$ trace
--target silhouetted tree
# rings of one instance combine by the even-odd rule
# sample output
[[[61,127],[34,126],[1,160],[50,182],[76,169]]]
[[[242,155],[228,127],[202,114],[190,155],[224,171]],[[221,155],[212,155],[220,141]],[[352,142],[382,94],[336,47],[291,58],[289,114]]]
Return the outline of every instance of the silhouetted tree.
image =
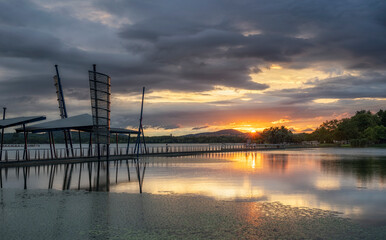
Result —
[[[286,142],[293,142],[293,136],[292,132],[285,127],[283,126],[279,127],[271,127],[263,130],[262,137],[264,140],[264,142],[269,143],[276,144]]]

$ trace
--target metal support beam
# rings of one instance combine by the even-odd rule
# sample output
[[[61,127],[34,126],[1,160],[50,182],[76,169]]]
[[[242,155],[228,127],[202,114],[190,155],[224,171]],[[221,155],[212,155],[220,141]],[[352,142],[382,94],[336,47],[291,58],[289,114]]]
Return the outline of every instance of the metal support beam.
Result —
[[[90,132],[89,141],[89,148],[88,153],[89,157],[92,156],[93,147],[92,146],[92,132]]]
[[[140,120],[139,124],[139,128],[136,143],[135,148],[137,155],[137,159],[139,155],[139,153],[141,141],[141,134],[142,136],[145,152],[146,154],[147,152],[147,150],[144,135],[142,123],[143,115],[143,107],[144,101],[145,87],[143,87],[142,101],[141,106]]]
[[[49,141],[50,149],[51,157],[53,160],[54,156],[52,146],[51,132],[46,132],[48,133]],[[48,159],[48,156],[47,157]]]
[[[81,134],[80,129],[78,132],[79,138],[80,152],[80,157],[83,157],[82,145]]]
[[[58,65],[55,65],[56,74],[56,78],[54,77],[55,82],[55,86],[57,90],[57,97],[59,105],[60,115],[62,119],[63,119],[68,117],[65,103],[64,96],[62,88],[61,79],[59,74]],[[71,134],[70,130],[63,130],[65,141],[66,153],[68,157],[69,155],[69,149],[68,145],[70,145],[72,156],[74,156],[72,140]]]
[[[127,144],[126,155],[130,154],[129,153],[130,137],[132,135],[128,134],[128,140]]]
[[[4,142],[4,128],[2,128],[1,133],[1,145],[0,149],[1,147],[0,152],[0,162],[2,159],[3,146]],[[5,120],[6,109],[8,108],[4,107],[3,108],[3,120]]]
[[[56,158],[58,158],[56,151],[55,142],[53,132],[52,131],[50,132],[52,140],[52,146],[55,159]]]
[[[97,90],[96,73],[96,64],[93,64],[94,80],[94,87],[95,91],[94,91],[95,109],[95,117],[96,122],[96,126],[99,128],[98,109],[98,105]],[[100,147],[100,144],[99,133],[96,134],[97,140],[96,138],[97,143],[97,147],[98,159],[99,161],[101,157]],[[97,130],[99,131],[99,129]]]
[[[26,159],[24,160],[29,160],[28,151],[28,145],[27,147],[28,143],[27,141],[28,133],[26,131],[25,124],[23,124],[24,141],[24,147],[23,160]]]
[[[116,155],[119,155],[119,151],[118,140],[118,133],[116,133]]]

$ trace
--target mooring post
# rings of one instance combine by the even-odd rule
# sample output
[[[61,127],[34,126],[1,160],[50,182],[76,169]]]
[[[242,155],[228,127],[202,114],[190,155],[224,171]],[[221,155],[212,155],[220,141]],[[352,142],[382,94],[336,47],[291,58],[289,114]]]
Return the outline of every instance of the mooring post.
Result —
[[[28,152],[27,152],[28,150],[27,143],[28,145],[27,141],[28,133],[26,133],[26,130],[24,122],[23,124],[24,140],[24,146],[23,161],[24,159],[28,160]]]
[[[50,134],[51,132],[52,142],[53,151],[55,158],[59,158],[57,156],[55,144],[54,136],[52,131],[51,130]]]
[[[81,137],[81,133],[79,129],[78,132],[79,138],[80,152],[80,157],[83,157],[82,142]]]
[[[119,155],[119,151],[118,140],[118,133],[116,133],[116,155]]]
[[[92,132],[90,132],[89,139],[89,145],[88,154],[89,152],[88,156],[91,157],[92,155],[92,150],[93,152],[92,145]]]
[[[54,157],[53,156],[52,143],[51,136],[50,132],[46,132],[48,133],[49,141],[50,149],[51,157],[53,160]],[[42,157],[45,158],[45,155]],[[48,159],[48,155],[47,153],[47,157]],[[43,153],[45,153],[44,151]]]
[[[130,132],[128,135],[128,140],[127,144],[126,155],[130,154],[129,153],[129,149],[130,139]]]
[[[0,157],[0,162],[2,159],[3,146],[4,140],[4,128],[2,128],[1,135],[1,142]],[[6,109],[8,108],[4,107],[3,108],[3,120],[5,120]]]
[[[69,155],[69,151],[68,147],[67,134],[66,130],[64,130],[63,133],[64,133],[64,137],[66,149],[66,156],[68,159]]]

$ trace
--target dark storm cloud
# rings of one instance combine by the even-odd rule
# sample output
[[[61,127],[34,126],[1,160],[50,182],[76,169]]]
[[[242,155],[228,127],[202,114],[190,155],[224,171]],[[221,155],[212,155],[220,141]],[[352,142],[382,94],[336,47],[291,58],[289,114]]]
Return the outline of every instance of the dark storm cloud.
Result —
[[[133,24],[122,28],[120,37],[127,40],[126,46],[130,51],[144,53],[152,59],[178,62],[195,57],[199,60],[204,60],[210,58],[218,58],[247,57],[254,58],[254,63],[259,63],[258,60],[275,61],[292,61],[295,67],[306,66],[311,62],[334,60],[340,62],[347,67],[360,69],[367,68],[382,68],[386,60],[385,52],[386,48],[385,41],[386,34],[384,13],[386,9],[385,1],[311,1],[290,1],[286,0],[278,1],[192,1],[188,3],[184,1],[163,1],[148,3],[141,1],[121,1],[117,0],[112,3],[101,2],[100,6],[114,14],[129,17]],[[240,33],[252,32],[250,36],[244,36]],[[261,34],[253,35],[254,30]],[[302,55],[295,59],[298,54]]]
[[[284,115],[293,120],[297,119],[310,118],[317,116],[330,116],[332,111],[341,112],[347,110],[344,107],[338,106],[333,107],[329,106],[317,106],[317,107],[306,105],[281,106],[265,104],[264,105],[250,106],[245,106],[245,105],[233,107],[215,108],[208,110],[178,110],[166,110],[155,113],[147,110],[144,114],[144,124],[147,127],[167,129],[170,126],[177,126],[181,127],[203,125],[208,126],[226,124],[230,122],[238,122],[246,119],[250,119],[257,122],[265,122],[270,119],[278,119]],[[138,125],[138,114],[122,114],[122,121],[116,121],[115,124],[117,125],[134,126]]]
[[[373,0],[344,0],[340,1],[290,0],[265,1],[253,0],[234,1],[212,0],[181,1],[177,0],[149,1],[136,0],[132,1],[115,0],[109,1],[73,1],[57,2],[40,0],[32,1],[0,1],[0,97],[2,104],[16,106],[16,99],[23,99],[23,104],[31,104],[29,111],[56,111],[56,102],[32,104],[43,98],[54,98],[55,94],[52,81],[53,65],[59,64],[66,96],[74,100],[87,100],[89,95],[87,73],[93,63],[97,64],[98,70],[112,76],[112,93],[129,93],[140,92],[140,87],[146,85],[151,92],[163,89],[195,92],[210,90],[219,85],[243,89],[264,90],[269,88],[269,83],[251,82],[250,73],[259,73],[261,68],[276,64],[299,69],[309,67],[329,70],[331,65],[336,68],[357,70],[359,75],[334,78],[314,83],[304,89],[289,89],[284,91],[268,92],[268,96],[273,95],[290,99],[286,104],[296,104],[291,108],[294,112],[301,113],[307,110],[307,104],[295,105],[318,98],[385,97],[384,76],[382,72],[386,63],[386,2]],[[178,127],[181,122],[177,117],[198,127],[193,121],[201,115],[169,111],[165,116],[154,115],[149,124],[155,127]],[[213,119],[219,117],[209,111],[207,106],[201,105],[207,117]],[[81,107],[74,103],[70,108],[80,111]],[[114,116],[123,124],[125,117]],[[335,110],[327,107],[324,112]],[[249,117],[237,110],[241,116]],[[81,9],[84,4],[90,8]],[[101,17],[97,11],[102,11]]]
[[[163,129],[167,130],[176,129],[180,128],[182,126],[179,124],[174,124],[172,125],[167,125],[157,126],[153,126],[151,127],[155,127],[159,129]]]
[[[192,130],[199,130],[204,129],[210,127],[208,126],[202,126],[200,127],[193,127]]]
[[[376,73],[373,72],[369,73],[365,73],[360,76],[344,76],[331,78],[322,80],[311,81],[306,84],[312,86],[300,89],[286,89],[278,91],[269,92],[266,94],[271,94],[276,96],[285,97],[291,99],[286,103],[307,102],[315,99],[326,98],[346,99],[359,98],[386,98],[386,73]]]

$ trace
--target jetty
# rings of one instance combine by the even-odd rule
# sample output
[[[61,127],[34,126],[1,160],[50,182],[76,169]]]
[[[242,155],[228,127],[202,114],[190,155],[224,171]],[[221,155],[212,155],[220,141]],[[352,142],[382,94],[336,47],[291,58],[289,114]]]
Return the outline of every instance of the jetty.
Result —
[[[122,128],[115,128],[110,126],[111,84],[110,76],[96,71],[95,63],[92,70],[87,73],[90,87],[91,115],[87,113],[73,116],[68,115],[58,66],[55,65],[56,74],[53,78],[56,90],[60,119],[45,122],[46,116],[28,116],[13,118],[5,118],[6,108],[3,108],[3,118],[0,122],[1,135],[0,156],[0,167],[27,166],[46,164],[79,163],[87,162],[137,159],[141,157],[154,156],[179,156],[196,154],[238,151],[251,151],[284,148],[284,144],[239,144],[181,145],[164,145],[150,146],[146,145],[142,122],[144,105],[145,87],[142,88],[142,99],[139,118],[138,130],[133,130]],[[17,133],[23,133],[24,139],[23,148],[4,148],[4,129],[17,126],[22,126],[15,129]],[[30,133],[46,134],[50,143],[48,148],[32,147],[28,142],[28,137]],[[64,134],[65,148],[58,148],[53,135],[58,132]],[[124,147],[118,145],[118,136],[126,135],[127,143]],[[88,137],[86,145],[81,137],[85,132]],[[73,137],[78,136],[79,146],[75,146]],[[130,145],[131,136],[135,136],[135,144]],[[110,139],[115,137],[115,146],[110,143]]]
[[[150,157],[171,157],[211,153],[231,152],[250,151],[256,151],[282,149],[286,148],[284,144],[236,144],[229,143],[227,144],[218,144],[198,145],[192,144],[180,146],[170,146],[165,144],[156,146],[146,146],[146,151],[143,147],[138,154],[135,151],[135,146],[123,147],[110,147],[110,153],[107,160],[107,151],[103,149],[103,155],[99,159],[96,148],[75,148],[71,149],[74,151],[69,151],[65,148],[59,148],[53,149],[51,144],[51,148],[42,148],[28,149],[27,153],[28,159],[23,156],[24,149],[18,149],[4,150],[2,154],[6,157],[0,163],[0,167],[27,166],[32,166],[50,164],[78,163],[102,161],[131,160],[136,160],[137,158]]]

